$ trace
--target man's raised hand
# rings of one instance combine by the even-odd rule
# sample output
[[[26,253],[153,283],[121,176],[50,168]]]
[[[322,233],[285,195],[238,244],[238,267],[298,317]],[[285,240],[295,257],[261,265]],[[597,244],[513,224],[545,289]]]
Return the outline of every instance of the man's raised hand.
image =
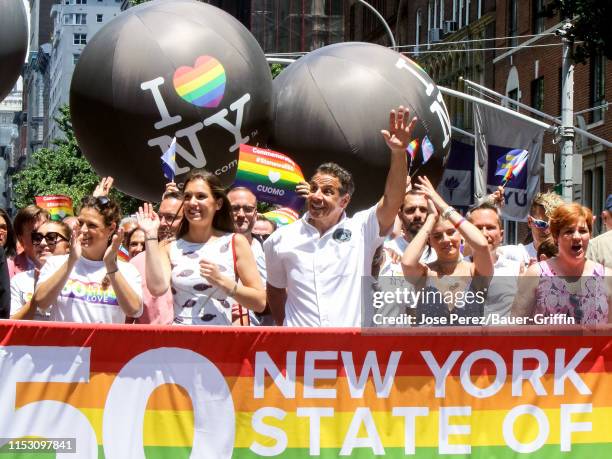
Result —
[[[381,130],[381,132],[387,145],[391,150],[400,150],[405,151],[412,138],[412,132],[416,123],[417,118],[413,117],[408,124],[409,112],[410,111],[401,106],[396,110],[391,110],[389,117],[389,130]]]

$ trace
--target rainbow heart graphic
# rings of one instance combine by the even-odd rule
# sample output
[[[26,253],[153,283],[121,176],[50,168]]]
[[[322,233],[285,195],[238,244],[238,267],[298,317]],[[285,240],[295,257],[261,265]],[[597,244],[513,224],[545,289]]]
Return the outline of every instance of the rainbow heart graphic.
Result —
[[[173,78],[174,87],[178,95],[189,103],[201,107],[214,108],[218,106],[224,94],[226,82],[226,78],[225,69],[219,61],[211,56],[199,56],[196,60],[194,67],[184,66],[179,67],[175,72]]]

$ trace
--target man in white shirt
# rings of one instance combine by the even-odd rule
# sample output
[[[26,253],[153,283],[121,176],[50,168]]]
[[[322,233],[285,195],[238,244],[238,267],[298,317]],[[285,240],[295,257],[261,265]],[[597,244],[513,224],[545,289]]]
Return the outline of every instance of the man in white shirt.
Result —
[[[391,112],[389,130],[382,133],[391,152],[390,166],[382,199],[370,209],[359,212],[349,219],[346,215],[345,210],[350,201],[354,186],[351,174],[333,162],[320,165],[309,183],[300,189],[306,196],[307,212],[299,221],[276,230],[264,244],[264,250],[266,255],[268,303],[277,322],[290,326],[320,327],[325,326],[347,326],[356,327],[361,325],[362,277],[371,275],[372,259],[375,251],[392,228],[394,220],[403,198],[407,173],[406,149],[411,139],[411,132],[415,122],[414,118],[408,125],[408,112],[402,107]]]
[[[415,190],[408,190],[405,195],[402,204],[399,209],[398,216],[401,222],[402,234],[393,239],[385,241],[384,245],[385,251],[385,260],[380,271],[380,276],[403,276],[400,260],[408,245],[424,224],[427,214],[427,203],[426,198]],[[427,264],[435,261],[437,257],[434,250],[427,246],[421,258],[421,262]]]
[[[255,259],[258,271],[265,285],[266,279],[266,268],[265,257],[261,243],[257,239],[253,237],[252,231],[256,222],[258,217],[257,206],[257,199],[253,192],[245,187],[234,187],[227,194],[234,223],[235,232],[244,235],[250,243]],[[273,318],[268,314],[258,314],[244,308],[245,314],[248,310],[252,325],[273,325]]]
[[[503,239],[503,233],[501,217],[498,208],[489,202],[485,202],[470,210],[467,219],[480,230],[487,240],[492,260],[494,264],[494,276],[489,285],[487,293],[487,299],[485,305],[485,316],[493,316],[488,319],[491,324],[493,318],[505,317],[509,315],[514,298],[516,294],[518,276],[524,271],[524,259],[522,246],[509,245],[501,246]]]

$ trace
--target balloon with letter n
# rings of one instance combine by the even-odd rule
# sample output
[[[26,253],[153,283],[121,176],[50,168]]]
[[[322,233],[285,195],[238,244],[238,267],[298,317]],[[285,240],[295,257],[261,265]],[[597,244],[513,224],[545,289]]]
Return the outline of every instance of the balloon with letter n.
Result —
[[[117,188],[133,196],[148,200],[158,200],[164,190],[165,183],[159,159],[176,136],[176,181],[181,181],[190,169],[203,167],[219,176],[225,186],[233,182],[236,171],[239,145],[243,143],[258,144],[266,141],[272,101],[272,81],[269,68],[262,50],[253,36],[239,21],[220,9],[196,0],[149,1],[123,12],[102,28],[84,49],[75,70],[71,86],[70,103],[75,134],[82,151],[100,176],[114,176]]]
[[[388,128],[390,110],[402,105],[410,110],[410,117],[417,116],[418,121],[414,131],[414,140],[407,149],[410,175],[426,175],[435,186],[440,180],[450,147],[451,131],[449,116],[440,92],[427,73],[414,62],[399,53],[375,44],[351,42],[327,46],[311,52],[290,65],[273,81],[274,103],[271,138],[269,144],[274,149],[287,152],[300,166],[308,179],[317,166],[325,162],[335,162],[352,172],[357,187],[350,206],[354,209],[372,205],[382,196],[390,162],[389,151],[379,130]]]
[[[22,0],[0,0],[0,102],[9,94],[20,74],[24,63],[28,43],[28,21]]]

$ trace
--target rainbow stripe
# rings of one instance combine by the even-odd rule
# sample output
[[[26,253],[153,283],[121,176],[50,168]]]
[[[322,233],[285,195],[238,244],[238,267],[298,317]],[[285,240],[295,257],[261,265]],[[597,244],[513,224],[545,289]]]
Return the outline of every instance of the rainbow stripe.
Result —
[[[281,208],[264,213],[263,216],[270,220],[275,222],[278,226],[282,226],[293,223],[299,219],[299,214],[291,208],[285,208]]]
[[[304,177],[300,168],[295,162],[285,155],[274,151],[250,146],[244,144],[240,146],[238,166],[234,185],[247,187],[252,190],[260,201],[267,202],[297,209],[302,207],[303,201],[295,192],[297,184],[304,181]]]
[[[179,96],[191,104],[201,107],[213,108],[218,106],[224,94],[226,82],[226,74],[223,66],[218,60],[211,56],[199,56],[196,60],[194,67],[182,66],[175,71],[173,79],[173,84],[176,91]]]
[[[357,422],[354,436],[363,439],[374,431],[387,457],[405,457],[406,431],[404,418],[393,411],[401,407],[420,407],[428,409],[425,415],[415,417],[414,444],[416,458],[439,458],[440,436],[440,417],[448,407],[468,407],[471,414],[450,417],[450,425],[469,425],[469,433],[449,435],[450,445],[470,445],[472,455],[458,454],[450,457],[505,458],[601,458],[612,457],[612,431],[609,427],[612,401],[612,338],[603,334],[586,335],[581,328],[561,330],[573,336],[495,335],[494,330],[472,335],[463,334],[445,335],[442,328],[431,334],[415,332],[410,335],[368,335],[353,329],[305,330],[267,330],[205,327],[89,326],[78,324],[38,324],[3,321],[0,325],[0,345],[67,346],[91,348],[88,381],[80,383],[48,382],[20,382],[16,388],[16,409],[41,400],[52,400],[74,406],[87,418],[94,430],[101,454],[103,450],[102,427],[110,389],[117,380],[116,375],[133,359],[151,350],[175,348],[194,352],[205,358],[219,370],[232,397],[235,421],[226,428],[235,430],[232,458],[258,457],[253,450],[255,444],[269,448],[276,447],[277,441],[256,426],[255,417],[263,409],[275,409],[279,417],[265,416],[262,423],[274,427],[286,437],[286,447],[280,450],[281,457],[308,457],[316,445],[311,439],[310,419],[299,408],[326,408],[331,411],[320,419],[320,457],[337,458],[344,446],[351,426],[360,415],[369,422]],[[146,403],[142,437],[146,457],[189,457],[194,437],[193,403],[185,389],[173,384],[162,384],[154,390]],[[521,455],[509,447],[504,432],[504,422],[512,409],[531,404],[545,415],[549,429],[542,446],[528,455]],[[460,369],[471,353],[485,350],[497,353],[508,370],[500,391],[486,398],[471,397],[465,390],[466,376]],[[536,350],[546,357],[548,365],[540,379],[542,395],[538,395],[531,381],[522,381],[522,394],[513,394],[512,371],[515,353],[521,350]],[[361,373],[367,353],[374,351],[382,377],[387,372],[392,352],[402,352],[388,393],[381,393],[370,373],[361,394],[350,393],[356,377],[350,376],[344,360],[350,357],[357,379]],[[279,370],[281,380],[289,373],[287,350],[296,351],[294,394],[285,394],[266,372],[260,396],[256,396],[257,355],[264,352]],[[564,350],[561,365],[568,366],[581,347],[590,350],[575,368],[576,375],[593,394],[582,394],[569,377],[564,380],[562,394],[555,395],[555,364],[557,350]],[[456,351],[462,352],[444,383],[444,397],[437,397],[435,381],[421,354],[430,351],[440,364]],[[571,452],[561,452],[563,418],[561,405],[591,405],[589,412],[571,414],[571,423],[591,423],[587,431],[570,433]],[[467,376],[474,385],[484,389],[494,383],[496,372],[490,360],[482,359],[471,366]],[[525,444],[535,440],[540,430],[533,416],[523,415],[514,420],[512,435]],[[327,352],[314,365],[320,372],[313,388],[328,391],[326,396],[308,396],[305,381],[308,352]],[[132,377],[133,390],[125,394],[125,414],[132,411],[131,401],[139,396],[138,387],[146,378]],[[372,447],[362,446],[350,450],[351,457],[375,457]],[[154,372],[165,372],[173,362],[160,361]],[[535,359],[528,359],[525,368],[535,369]]]
[[[117,297],[112,287],[103,288],[101,284],[97,283],[85,283],[75,279],[68,279],[60,293],[61,296],[69,298],[77,298],[87,302],[95,304],[114,305],[118,305]]]
[[[72,200],[69,196],[61,195],[47,195],[45,196],[36,196],[35,199],[36,205],[48,211],[52,220],[59,221],[68,216],[74,216]]]
[[[418,149],[418,145],[419,145],[418,139],[413,139],[409,144],[407,148],[407,151],[412,161],[414,160]]]

